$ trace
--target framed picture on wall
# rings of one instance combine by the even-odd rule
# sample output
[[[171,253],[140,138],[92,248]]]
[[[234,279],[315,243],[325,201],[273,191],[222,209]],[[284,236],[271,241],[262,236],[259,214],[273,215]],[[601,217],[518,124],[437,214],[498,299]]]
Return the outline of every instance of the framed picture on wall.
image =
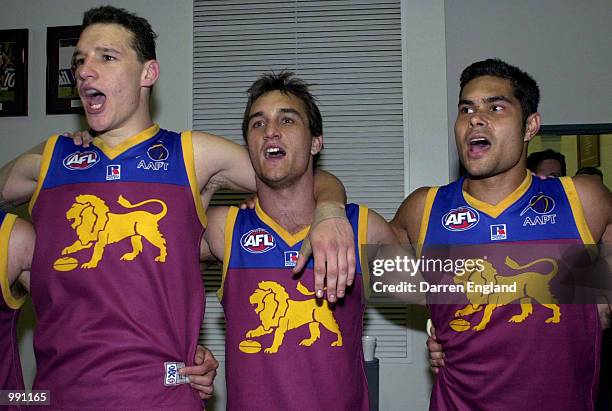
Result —
[[[11,30],[0,30],[0,117],[17,116],[27,116],[28,112],[27,101],[28,88],[27,90],[28,69],[27,65],[28,59],[28,29],[13,29]]]
[[[578,160],[579,168],[586,167],[599,167],[600,165],[599,137],[598,133],[593,135],[578,135]]]
[[[60,114],[83,113],[83,108],[78,93],[72,62],[73,54],[80,35],[80,26],[71,26],[47,27],[47,71],[46,94],[46,114]]]

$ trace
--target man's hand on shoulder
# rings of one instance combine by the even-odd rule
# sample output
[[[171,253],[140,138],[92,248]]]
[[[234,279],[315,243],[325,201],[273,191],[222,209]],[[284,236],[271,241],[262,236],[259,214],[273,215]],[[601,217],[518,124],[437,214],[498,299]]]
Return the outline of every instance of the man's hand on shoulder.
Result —
[[[346,216],[344,206],[334,203],[325,203],[315,209],[315,217],[308,236],[300,251],[296,266],[292,271],[297,274],[305,267],[310,255],[314,253],[314,280],[316,297],[322,298],[325,290],[328,301],[332,303],[345,296],[346,287],[352,285],[354,280],[356,263],[355,256],[354,235],[352,227]]]

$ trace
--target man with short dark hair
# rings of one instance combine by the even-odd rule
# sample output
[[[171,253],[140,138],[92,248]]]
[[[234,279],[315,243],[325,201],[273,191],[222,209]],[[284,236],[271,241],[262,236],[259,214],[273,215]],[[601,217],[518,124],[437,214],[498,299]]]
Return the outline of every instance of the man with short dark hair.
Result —
[[[539,91],[536,81],[525,72],[500,60],[490,59],[471,64],[462,72],[455,137],[460,159],[467,172],[466,176],[443,187],[424,187],[413,192],[403,203],[392,222],[399,236],[426,250],[436,245],[452,246],[471,245],[490,250],[491,244],[503,244],[496,249],[510,259],[497,265],[496,277],[503,277],[534,262],[531,255],[517,254],[516,250],[526,250],[525,244],[537,255],[539,243],[588,244],[612,242],[612,203],[609,191],[588,177],[541,179],[532,176],[526,169],[527,145],[540,128]],[[439,410],[510,409],[592,410],[596,394],[601,327],[596,304],[557,304],[551,299],[539,299],[528,293],[510,304],[492,297],[484,304],[474,304],[466,294],[466,304],[434,304],[429,306],[438,341],[444,349],[444,366],[438,370],[429,408]],[[540,276],[549,268],[541,267],[535,275]]]
[[[551,149],[531,153],[527,158],[527,167],[532,173],[541,178],[566,176],[566,163],[564,155]]]
[[[104,5],[86,12],[73,59],[78,88],[90,128],[97,136],[89,148],[74,146],[72,139],[55,136],[4,167],[0,176],[0,201],[32,198],[30,208],[38,236],[32,270],[32,293],[38,320],[34,341],[38,367],[34,389],[50,389],[52,409],[143,409],[201,410],[200,397],[176,374],[184,364],[193,365],[204,308],[204,293],[200,270],[198,243],[206,225],[205,210],[214,191],[220,187],[254,191],[255,181],[246,149],[215,135],[193,131],[177,133],[162,129],[151,119],[149,97],[161,71],[155,56],[155,34],[146,20],[124,10]],[[343,297],[343,288],[355,266],[347,258],[347,251],[353,248],[352,233],[346,219],[330,218],[314,226],[313,243],[320,278],[328,267],[328,299]],[[334,178],[317,172],[317,200],[328,215],[343,209],[344,193]],[[210,387],[205,396],[210,395],[216,361],[209,360],[210,373],[191,383]]]
[[[256,176],[258,200],[254,209],[239,210],[234,207],[210,207],[209,224],[201,243],[204,258],[223,260],[223,279],[219,295],[226,317],[226,373],[228,410],[288,410],[292,409],[331,410],[369,410],[369,403],[361,340],[364,313],[362,270],[356,253],[356,280],[340,303],[333,305],[326,301],[319,303],[314,297],[313,265],[310,261],[304,273],[298,277],[289,277],[287,270],[296,264],[300,248],[315,210],[313,178],[314,158],[323,148],[323,131],[321,114],[306,84],[288,72],[262,75],[248,90],[249,99],[243,117],[242,128]],[[345,212],[355,233],[355,249],[360,251],[363,244],[392,244],[397,242],[392,230],[381,216],[364,206],[348,204]],[[265,242],[255,243],[256,238],[264,238]]]

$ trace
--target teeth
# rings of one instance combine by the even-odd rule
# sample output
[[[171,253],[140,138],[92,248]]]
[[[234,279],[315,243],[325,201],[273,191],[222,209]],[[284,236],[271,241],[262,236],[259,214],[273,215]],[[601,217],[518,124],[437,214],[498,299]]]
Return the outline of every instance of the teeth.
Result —
[[[280,148],[276,147],[271,147],[273,148],[268,148],[266,151],[267,154],[275,154],[280,152],[281,151]]]
[[[98,109],[101,108],[102,104],[92,104],[90,107],[94,109]]]
[[[482,143],[482,142],[486,143],[488,141],[484,138],[475,138],[470,141],[470,144],[475,144]]]
[[[88,95],[92,95],[100,93],[102,93],[96,89],[89,89],[85,91],[85,94]]]

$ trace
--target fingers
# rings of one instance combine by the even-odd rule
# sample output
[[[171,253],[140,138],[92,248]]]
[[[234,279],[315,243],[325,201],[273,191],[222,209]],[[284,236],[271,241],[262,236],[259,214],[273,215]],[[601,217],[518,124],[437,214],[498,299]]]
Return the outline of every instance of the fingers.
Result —
[[[442,348],[441,344],[436,341],[434,336],[430,336],[427,341],[427,347],[429,351],[429,361],[431,370],[438,375],[439,368],[445,366],[445,362],[444,361],[445,357]],[[436,331],[432,327],[432,332]]]
[[[350,287],[353,283],[355,278],[356,264],[356,253],[354,249],[349,249],[347,252],[347,278],[346,285]]]
[[[298,259],[295,266],[292,271],[295,274],[301,272],[305,267],[306,263],[312,254],[312,249],[309,238],[307,236],[303,241],[303,242],[298,254]],[[321,289],[322,291],[322,286]]]
[[[314,258],[314,281],[315,291],[317,298],[323,298],[324,294],[325,281],[326,271],[326,263],[324,258]]]
[[[337,285],[339,272],[338,255],[337,246],[332,243],[327,255],[319,253],[315,250],[315,265],[317,264],[317,260],[320,255],[325,259],[323,266],[326,267],[326,273],[323,274],[326,287],[327,299],[330,303],[335,303],[337,299]]]
[[[212,385],[208,386],[203,386],[198,384],[190,383],[190,386],[197,391],[198,391],[199,396],[202,400],[206,400],[211,398],[214,392],[214,388]]]
[[[88,131],[79,131],[75,132],[65,132],[61,134],[67,137],[72,138],[75,145],[79,145],[85,148],[88,148],[93,138]]]
[[[194,364],[197,365],[201,365],[204,361],[206,350],[203,346],[199,345],[198,345],[196,349],[196,351],[194,359]]]
[[[258,196],[254,195],[247,198],[240,204],[239,208],[244,210],[245,209],[251,209],[255,208],[257,197]]]

